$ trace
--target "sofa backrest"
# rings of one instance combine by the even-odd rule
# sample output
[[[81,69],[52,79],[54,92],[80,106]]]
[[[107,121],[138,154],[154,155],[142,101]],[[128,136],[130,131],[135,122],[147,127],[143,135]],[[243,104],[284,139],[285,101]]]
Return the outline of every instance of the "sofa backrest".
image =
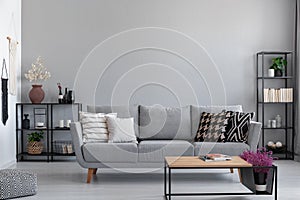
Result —
[[[181,108],[163,107],[159,105],[149,106],[145,106],[139,105],[139,131],[141,139],[152,139],[150,140],[156,139],[160,140],[167,139],[177,139],[190,140],[192,139],[191,130],[190,106],[186,106]]]
[[[159,140],[168,139],[179,139],[191,141],[195,136],[199,125],[200,119],[202,112],[218,113],[225,109],[229,111],[242,112],[242,105],[218,106],[190,106],[190,105],[179,108],[180,107],[163,107],[159,105],[149,106],[138,105],[124,106],[97,106],[87,105],[87,112],[102,113],[117,113],[118,117],[122,118],[133,117],[135,124],[135,135],[141,139],[155,139]]]
[[[134,127],[136,136],[139,137],[138,120],[138,106],[136,105],[126,106],[122,105],[118,106],[95,106],[89,105],[87,106],[87,110],[88,112],[99,113],[117,113],[117,117],[120,118],[126,118],[133,117],[134,119],[135,126]]]
[[[195,136],[199,125],[200,119],[202,112],[214,113],[218,113],[222,111],[222,110],[238,112],[243,112],[242,107],[241,105],[217,106],[193,106],[192,104],[191,109],[191,123],[192,127],[191,129],[192,133],[190,133],[194,136]]]

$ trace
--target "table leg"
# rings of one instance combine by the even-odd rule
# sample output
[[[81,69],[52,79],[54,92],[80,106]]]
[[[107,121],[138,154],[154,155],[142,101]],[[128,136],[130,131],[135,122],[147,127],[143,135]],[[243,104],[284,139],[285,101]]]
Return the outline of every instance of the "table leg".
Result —
[[[278,176],[277,171],[277,165],[274,170],[275,170],[275,191],[274,192],[275,200],[277,200],[277,178],[278,180],[277,174]]]
[[[242,181],[241,168],[238,168],[238,172],[240,181],[242,184],[243,179]]]
[[[169,193],[168,191],[169,195],[169,200],[171,200],[171,170],[169,167]]]
[[[164,195],[166,198],[166,186],[167,188],[166,183],[166,178],[167,180],[166,175],[167,177],[166,172],[166,165],[165,163],[164,170]]]

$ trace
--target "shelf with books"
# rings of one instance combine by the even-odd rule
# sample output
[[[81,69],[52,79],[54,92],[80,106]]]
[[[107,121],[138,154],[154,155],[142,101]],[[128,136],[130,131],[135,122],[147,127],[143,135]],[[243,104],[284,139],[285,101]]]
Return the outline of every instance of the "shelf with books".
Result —
[[[293,52],[289,51],[262,51],[257,53],[256,54],[256,83],[257,87],[256,104],[257,107],[256,114],[257,121],[262,122],[262,135],[260,145],[262,147],[266,146],[267,140],[273,139],[277,141],[280,140],[289,149],[294,150],[295,124],[295,96],[297,91],[294,73],[295,71],[295,67],[293,57]],[[282,123],[285,127],[273,128],[268,127],[266,122],[272,120],[276,121],[272,118],[279,115],[282,119]],[[285,151],[283,154],[285,159],[293,159],[294,155],[294,151]],[[281,66],[281,68],[274,68],[274,60],[279,59],[284,61]],[[277,73],[270,73],[270,69],[279,70],[281,71],[281,75]]]
[[[293,102],[293,88],[264,88],[263,100],[265,103],[270,102]]]
[[[294,77],[293,76],[289,76],[275,77],[263,77],[259,76],[261,77],[257,77],[257,79],[278,79],[276,80],[281,79],[283,80],[288,79],[293,79]]]
[[[283,104],[281,105],[288,104],[295,104],[292,102],[262,102],[260,101],[256,103],[261,104]]]

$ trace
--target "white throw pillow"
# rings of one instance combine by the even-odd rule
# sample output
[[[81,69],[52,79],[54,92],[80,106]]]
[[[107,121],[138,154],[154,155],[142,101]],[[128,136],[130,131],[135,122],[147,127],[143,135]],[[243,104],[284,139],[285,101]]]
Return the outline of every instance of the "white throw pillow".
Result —
[[[111,113],[107,114],[103,113],[96,113],[82,112],[82,111],[78,114],[80,114],[80,121],[82,126],[83,140],[84,143],[95,142],[107,142],[108,140],[108,132],[106,120],[106,116],[115,117],[117,116],[117,113]]]
[[[134,119],[132,118],[117,118],[115,117],[107,116],[107,127],[108,125],[109,138],[108,142],[113,143],[130,142],[137,143],[137,141],[134,129]]]

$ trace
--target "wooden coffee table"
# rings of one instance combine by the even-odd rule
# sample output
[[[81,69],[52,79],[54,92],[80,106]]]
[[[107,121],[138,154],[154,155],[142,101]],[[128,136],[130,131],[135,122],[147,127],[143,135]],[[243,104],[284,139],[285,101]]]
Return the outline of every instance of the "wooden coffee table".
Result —
[[[171,200],[171,196],[189,196],[202,195],[206,196],[213,195],[272,195],[273,187],[274,182],[274,198],[277,200],[277,166],[265,167],[259,167],[253,166],[238,156],[232,156],[232,161],[226,161],[206,162],[202,160],[197,157],[189,156],[182,156],[180,157],[165,157],[164,178],[164,194],[165,198]],[[171,189],[172,181],[171,176],[172,178],[172,170],[177,169],[226,169],[226,168],[230,169],[235,168],[239,169],[239,175],[241,183],[242,184],[249,189],[249,192],[239,193],[231,192],[233,193],[219,193],[221,192],[215,193],[172,193]],[[253,173],[253,168],[270,168],[267,183],[268,187],[266,192],[259,193],[255,191],[255,187]],[[168,175],[168,181],[166,180]],[[167,185],[168,187],[168,193],[167,190]]]

